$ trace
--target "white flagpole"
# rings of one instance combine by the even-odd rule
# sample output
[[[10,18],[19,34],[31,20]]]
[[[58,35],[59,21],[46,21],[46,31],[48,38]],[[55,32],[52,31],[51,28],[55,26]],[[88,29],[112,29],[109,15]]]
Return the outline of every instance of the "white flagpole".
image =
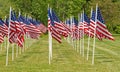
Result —
[[[12,10],[10,6],[10,8],[9,18],[9,22],[8,33],[8,42],[7,47],[6,60],[6,67],[8,64],[8,57],[9,45],[9,38],[10,30],[10,26],[11,16],[11,12]]]
[[[18,57],[18,45],[16,45],[16,57]]]
[[[97,12],[98,4],[96,4],[96,9],[95,20],[95,24],[94,37],[93,48],[92,61],[92,66],[94,64],[94,60],[95,48],[95,40],[96,36],[95,38],[96,32],[96,28],[97,24],[96,26],[97,18]]]
[[[1,44],[1,52],[2,50],[2,42]]]
[[[5,37],[5,45],[4,43],[5,46],[5,50],[7,47],[7,39]],[[6,20],[6,15],[5,18],[4,23]]]
[[[73,27],[72,20],[72,15],[70,19],[71,27],[70,25],[71,29],[71,32],[72,30],[71,35],[71,40],[73,48],[74,48],[73,38],[72,37],[73,33],[72,28]]]
[[[23,48],[22,49],[20,48],[23,53],[24,51],[24,45],[23,43]],[[20,9],[19,10],[19,15],[18,16],[22,15],[21,14]]]
[[[51,64],[52,56],[52,38],[50,30],[49,32],[49,64]]]
[[[87,55],[87,61],[89,56],[89,52],[90,42],[90,31],[88,31],[89,33],[88,40],[88,44]],[[91,7],[91,16],[92,18],[92,13],[93,9]]]
[[[82,32],[80,29],[80,38],[81,36],[80,41],[80,54],[82,54],[82,43],[81,40],[82,36],[81,33],[82,35],[81,31]],[[81,14],[81,21],[82,21],[82,12]],[[81,22],[80,25],[83,25],[81,24],[82,22]]]
[[[21,48],[20,49],[18,45],[19,50],[19,54],[21,54],[22,49]]]
[[[14,61],[14,44],[11,46],[13,46],[12,49],[12,61]]]
[[[51,57],[51,61],[52,59],[52,36],[50,32],[50,39],[51,37],[50,41],[51,39],[50,47],[51,51],[50,49],[51,55],[50,53]],[[52,15],[51,11],[52,11],[51,7],[50,10],[51,15]]]
[[[81,37],[80,39],[80,55],[82,52],[82,43],[81,45],[82,41],[81,43]],[[81,29],[80,31],[80,37],[81,35]]]
[[[80,50],[79,51],[80,47],[80,37],[79,39],[80,35],[79,26],[80,22],[79,24],[80,20],[80,16],[79,18],[80,15],[78,13],[78,51],[77,49],[78,53]]]
[[[27,31],[25,36],[26,42],[25,41],[26,46],[26,50],[28,47],[28,37],[29,39]],[[26,18],[26,13],[25,16]]]
[[[84,58],[84,22],[83,23],[83,51],[82,49],[83,56]],[[83,21],[84,21],[84,10],[82,15]]]
[[[49,64],[51,64],[52,56],[52,38],[51,33],[48,29],[49,37],[48,35],[49,43]],[[51,7],[50,9],[50,14],[51,12]],[[49,6],[48,4],[48,8],[49,10]],[[49,24],[49,23],[48,22],[48,24]]]
[[[78,48],[77,41],[78,41],[76,37],[76,50],[78,53],[78,49],[77,46]]]

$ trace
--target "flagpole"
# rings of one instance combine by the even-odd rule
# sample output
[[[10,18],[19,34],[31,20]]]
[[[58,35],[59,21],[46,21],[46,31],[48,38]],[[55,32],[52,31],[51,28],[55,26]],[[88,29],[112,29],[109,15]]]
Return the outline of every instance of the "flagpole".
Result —
[[[9,22],[8,33],[8,42],[7,47],[6,60],[6,67],[8,64],[8,57],[9,45],[9,37],[10,31],[10,27],[11,15],[11,10],[12,10],[10,6],[10,8],[9,18]]]
[[[16,51],[16,57],[18,57],[18,46],[17,44]]]
[[[82,36],[82,32],[81,34],[82,31],[80,29],[80,54],[82,54],[82,42],[81,40]],[[80,25],[83,25],[81,24],[82,22],[82,12],[81,15],[81,21]]]
[[[88,44],[87,55],[87,61],[89,56],[89,52],[90,42],[90,31],[88,30],[89,35],[88,38]],[[93,8],[91,8],[91,16],[92,18],[92,14]]]
[[[28,43],[27,39],[28,41],[28,36],[27,31],[25,35],[26,40],[25,44],[26,42],[26,49],[28,49]],[[26,12],[25,14],[25,19],[26,17]]]
[[[78,13],[78,53],[80,50],[79,51],[80,47],[80,33],[79,28],[80,16],[79,18],[80,15]]]
[[[52,56],[52,38],[50,30],[49,32],[49,64],[51,64]]]
[[[96,28],[97,24],[96,26],[97,18],[97,10],[98,4],[96,4],[96,9],[95,20],[95,24],[94,37],[93,48],[92,61],[92,66],[94,64],[94,60],[95,48],[95,40],[96,36],[95,38],[96,32]]]
[[[7,39],[5,37],[5,50],[7,47]],[[4,23],[6,20],[6,15],[5,18]]]
[[[68,37],[69,41],[69,45],[70,43],[70,36],[71,32],[70,32],[68,36],[69,38]],[[68,22],[69,25],[68,26],[70,30],[71,31],[70,26],[70,22]],[[68,21],[70,20],[69,18]]]
[[[14,61],[14,43],[12,46],[12,61]]]
[[[48,39],[49,39],[49,64],[51,64],[51,60],[52,60],[52,36],[51,36],[51,33],[50,30],[48,30],[49,36],[48,36]],[[51,12],[51,8],[50,8],[50,13],[52,14]],[[48,10],[49,10],[49,5],[48,5]],[[49,23],[48,24],[49,24]],[[49,26],[49,25],[48,25]]]
[[[22,47],[21,51],[24,52],[24,45],[23,43],[23,49]],[[19,10],[19,15],[18,16],[22,15],[21,14],[20,9]]]
[[[52,36],[50,31],[50,39],[51,37],[50,41],[51,40],[50,44],[50,48],[51,50],[50,49],[51,55],[50,53],[51,57],[51,61],[52,59]],[[50,7],[50,12],[52,16],[52,11],[51,13],[52,9]]]
[[[81,42],[82,44],[81,39],[81,29],[80,31],[80,55],[82,52],[82,45]]]
[[[83,58],[84,57],[84,21],[83,23],[83,52],[82,50],[83,54]],[[82,14],[83,22],[84,20],[84,10],[83,12],[83,16]]]
[[[88,56],[89,56],[89,46],[90,46],[90,33],[89,33],[89,36],[88,36],[87,60],[88,60]],[[90,32],[90,31],[89,31]]]
[[[2,50],[2,42],[1,44],[1,52]]]
[[[73,48],[74,48],[74,45],[72,36],[73,32],[72,27],[73,23],[72,25],[72,15],[70,19],[71,27],[71,32],[72,30],[71,35],[71,40]]]
[[[5,46],[5,50],[7,47],[7,36],[5,39],[5,45],[4,43]]]
[[[21,54],[22,49],[21,48],[20,49],[18,45],[19,50],[19,54]]]

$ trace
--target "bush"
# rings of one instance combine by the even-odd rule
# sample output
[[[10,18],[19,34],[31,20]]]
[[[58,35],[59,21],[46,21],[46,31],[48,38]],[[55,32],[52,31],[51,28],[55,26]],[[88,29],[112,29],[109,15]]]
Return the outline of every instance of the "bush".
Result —
[[[117,27],[116,25],[115,32],[118,34],[120,34],[120,25],[118,25]]]

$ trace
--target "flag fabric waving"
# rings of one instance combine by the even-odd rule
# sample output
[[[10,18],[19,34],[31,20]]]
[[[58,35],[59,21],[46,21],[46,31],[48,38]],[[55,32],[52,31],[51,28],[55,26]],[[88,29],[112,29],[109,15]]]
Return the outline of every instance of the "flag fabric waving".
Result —
[[[51,12],[51,9],[49,7],[48,12],[48,29],[51,33],[52,37],[60,43],[62,42],[61,39],[61,34],[60,36],[59,31],[57,31],[54,25],[55,25],[54,22]]]
[[[53,10],[52,11],[52,18],[53,16],[54,25],[57,30],[60,34],[61,35],[65,37],[69,36],[68,35],[68,34],[64,26],[63,25],[63,24],[59,19]]]
[[[9,39],[10,43],[16,43],[17,42],[16,39],[17,41],[16,30],[16,24],[15,26],[16,22],[15,24],[16,18],[16,16],[15,16],[13,11],[11,11],[11,16],[10,25],[8,26],[10,26],[9,30],[8,34],[9,32]]]
[[[102,16],[99,8],[97,8],[97,18],[96,25],[97,25],[96,29],[96,33],[102,38],[106,38],[112,40],[114,40],[114,38],[113,38],[111,33],[107,30],[107,28],[105,24]]]

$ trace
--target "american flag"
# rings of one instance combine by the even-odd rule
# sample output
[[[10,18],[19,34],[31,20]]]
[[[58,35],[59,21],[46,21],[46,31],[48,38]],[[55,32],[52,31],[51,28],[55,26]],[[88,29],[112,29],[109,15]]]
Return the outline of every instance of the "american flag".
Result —
[[[95,23],[95,12],[93,10],[92,13],[90,14],[92,14],[90,19],[90,23],[89,28],[90,37],[94,37],[94,31],[96,30]],[[98,39],[100,39],[99,36],[98,37],[97,35]]]
[[[66,25],[65,25],[69,35],[71,33],[70,24],[70,20],[68,18],[65,22]]]
[[[0,31],[2,34],[4,38],[6,36],[7,38],[8,32],[8,28],[3,20],[1,18],[0,23]]]
[[[47,27],[43,24],[39,22],[39,25],[37,26],[39,30],[43,33],[46,33],[47,31]]]
[[[10,43],[16,43],[17,42],[16,29],[16,24],[15,26],[16,22],[15,24],[16,18],[16,16],[15,16],[13,11],[11,11],[11,15],[10,19],[11,17],[10,24],[9,33],[8,31],[9,35],[9,39]]]
[[[24,17],[21,15],[19,15],[18,19],[19,23],[22,28],[22,30],[25,36],[26,32],[25,25],[27,25],[23,22],[25,21],[25,17]]]
[[[97,8],[97,22],[96,20],[97,28],[96,26],[97,35],[98,33],[100,37],[103,38],[107,38],[111,40],[114,40],[114,38],[113,38],[111,33],[107,30],[107,28],[105,24],[102,16],[99,8]]]
[[[42,32],[38,29],[36,27],[33,23],[34,22],[31,22],[29,18],[26,18],[24,22],[26,24],[25,27],[27,34],[31,37],[29,38],[37,39],[38,39],[38,38],[41,33]]]
[[[1,44],[4,40],[4,39],[3,35],[7,33],[8,32],[4,32],[6,31],[4,25],[3,27],[3,22],[4,21],[0,20],[0,42]]]
[[[72,38],[74,39],[78,39],[79,35],[78,34],[78,22],[73,16],[72,21]]]
[[[23,27],[24,29],[23,24],[23,20],[21,18],[22,16],[20,14],[17,21],[15,21],[16,25],[17,38],[17,42],[18,46],[23,47],[24,41],[24,37],[25,33]]]
[[[52,12],[52,16],[54,21],[54,25],[57,30],[60,34],[61,35],[65,37],[69,36],[68,35],[66,28],[64,27],[62,22],[61,22],[53,10]]]
[[[78,24],[79,32],[79,39],[83,37],[84,32],[82,31],[84,31],[83,18],[83,14],[81,14],[80,19]]]
[[[0,33],[0,43],[3,43],[4,40],[3,35],[4,34]]]
[[[83,17],[83,19],[84,31],[85,34],[88,34],[89,30],[88,31],[89,27],[90,19],[88,17],[84,12]]]
[[[49,7],[48,12],[48,29],[51,33],[52,37],[60,43],[63,42],[61,40],[61,36],[57,30],[56,29],[54,25],[55,25],[54,22],[51,12],[51,9]]]
[[[69,26],[67,25],[69,24],[63,23],[62,23],[68,35],[69,34],[70,34],[71,31]]]

